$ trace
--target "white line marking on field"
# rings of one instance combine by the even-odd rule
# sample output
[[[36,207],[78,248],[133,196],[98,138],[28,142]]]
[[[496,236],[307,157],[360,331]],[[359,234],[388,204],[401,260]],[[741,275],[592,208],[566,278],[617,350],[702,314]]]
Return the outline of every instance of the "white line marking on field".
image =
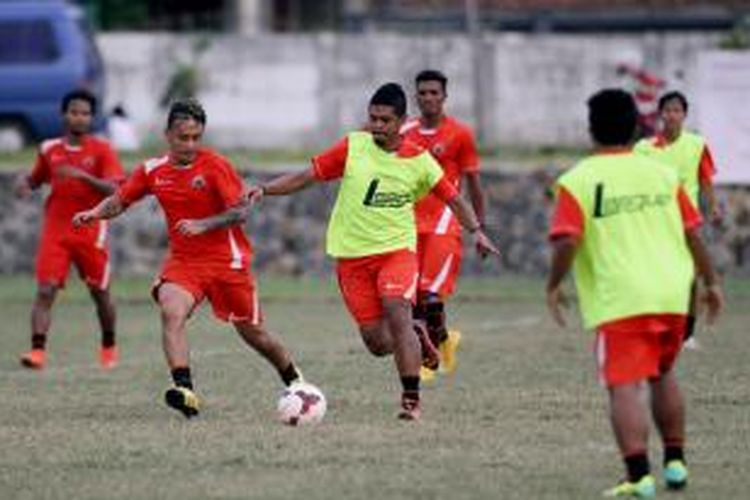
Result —
[[[541,317],[537,316],[523,316],[521,317],[505,320],[497,320],[480,322],[476,329],[485,331],[490,330],[494,330],[498,328],[517,327],[527,327],[536,325],[541,323]]]

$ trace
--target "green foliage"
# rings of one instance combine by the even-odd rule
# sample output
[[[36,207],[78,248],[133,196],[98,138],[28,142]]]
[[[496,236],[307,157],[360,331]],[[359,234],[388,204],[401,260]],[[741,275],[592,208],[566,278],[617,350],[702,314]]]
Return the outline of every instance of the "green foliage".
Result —
[[[189,61],[178,63],[168,81],[165,89],[159,101],[160,106],[164,108],[168,107],[170,103],[177,99],[192,97],[196,97],[201,87],[202,82],[199,65],[201,56],[209,49],[211,44],[209,38],[205,36],[201,36],[194,40],[191,48]]]
[[[149,8],[147,0],[84,0],[82,3],[88,14],[93,25],[104,30],[135,30],[147,28],[149,23]]]
[[[750,49],[750,16],[745,16],[735,25],[734,29],[725,36],[719,43],[719,47],[726,50],[746,50]]]

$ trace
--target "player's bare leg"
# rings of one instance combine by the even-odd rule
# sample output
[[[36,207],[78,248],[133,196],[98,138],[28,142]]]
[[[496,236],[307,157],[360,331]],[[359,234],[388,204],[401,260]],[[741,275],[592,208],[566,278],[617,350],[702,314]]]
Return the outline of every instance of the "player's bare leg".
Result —
[[[699,349],[699,345],[695,336],[695,331],[698,313],[698,284],[697,280],[693,280],[691,286],[686,328],[684,340],[684,347],[691,349]]]
[[[51,313],[59,288],[56,284],[39,283],[37,293],[32,307],[31,318],[31,350],[21,356],[20,360],[22,365],[28,368],[35,369],[43,369],[46,359],[46,343],[48,334],[51,324]]]
[[[651,396],[651,409],[654,421],[662,440],[664,452],[663,461],[665,478],[667,482],[667,486],[672,489],[683,489],[687,483],[687,471],[684,455],[685,427],[685,406],[683,397],[674,373],[671,370],[658,378],[650,380]]]
[[[423,380],[432,380],[435,376],[435,372],[443,361],[445,347],[447,347],[448,331],[445,325],[445,315],[443,302],[439,295],[431,292],[420,292],[417,305],[414,309],[414,317],[419,334],[419,328],[426,328],[427,338],[422,341],[422,369],[420,373]],[[449,354],[451,363],[454,363],[452,350]]]
[[[381,318],[378,322],[362,325],[361,324],[359,329],[363,342],[370,353],[378,357],[390,355],[394,353],[394,342],[389,328],[385,318]]]
[[[262,325],[254,324],[250,321],[233,322],[234,327],[244,341],[276,368],[283,382],[287,386],[302,378],[300,373],[293,362],[290,354],[277,337],[273,335]]]
[[[643,384],[639,382],[636,382],[609,387],[610,405],[610,418],[615,437],[626,467],[629,482],[636,483],[650,474],[650,467],[647,450],[649,424],[648,417],[648,411],[642,396]]]
[[[160,285],[158,289],[158,301],[161,309],[162,335],[163,349],[175,386],[169,389],[165,394],[166,403],[171,407],[181,412],[185,417],[190,418],[197,415],[199,411],[200,402],[197,396],[193,391],[193,386],[189,364],[189,349],[185,329],[187,319],[195,304],[195,298],[186,290],[175,284],[167,282]]]
[[[397,369],[401,379],[403,389],[401,405],[402,409],[398,416],[405,420],[417,420],[420,416],[420,403],[419,372],[422,360],[420,342],[413,328],[411,302],[403,298],[383,298],[384,319],[392,338],[394,356]]]
[[[118,360],[118,353],[116,347],[116,337],[115,333],[116,323],[116,310],[108,289],[103,290],[92,286],[88,289],[95,304],[97,315],[101,330],[100,364],[104,368],[113,368],[116,364]]]

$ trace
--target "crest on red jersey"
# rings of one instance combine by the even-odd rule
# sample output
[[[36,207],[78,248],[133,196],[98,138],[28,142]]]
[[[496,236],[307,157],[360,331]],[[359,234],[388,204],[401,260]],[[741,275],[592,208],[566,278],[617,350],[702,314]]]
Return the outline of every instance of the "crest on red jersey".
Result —
[[[90,156],[85,156],[81,161],[81,166],[85,169],[89,170],[93,168],[94,166],[95,161],[94,157]]]
[[[193,177],[191,181],[191,185],[192,189],[199,190],[204,189],[206,185],[206,181],[203,175],[198,175],[194,177]]]
[[[443,154],[446,150],[446,146],[442,143],[437,143],[431,148],[431,152],[436,156],[439,156]]]

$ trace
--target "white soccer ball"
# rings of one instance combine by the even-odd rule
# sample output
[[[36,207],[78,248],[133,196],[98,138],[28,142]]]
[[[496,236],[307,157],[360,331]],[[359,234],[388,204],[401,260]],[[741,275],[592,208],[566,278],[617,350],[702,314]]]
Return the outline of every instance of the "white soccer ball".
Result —
[[[303,382],[295,383],[284,389],[277,405],[277,414],[280,421],[291,426],[314,424],[320,422],[323,418],[326,412],[327,406],[326,398],[320,389],[309,383]]]

